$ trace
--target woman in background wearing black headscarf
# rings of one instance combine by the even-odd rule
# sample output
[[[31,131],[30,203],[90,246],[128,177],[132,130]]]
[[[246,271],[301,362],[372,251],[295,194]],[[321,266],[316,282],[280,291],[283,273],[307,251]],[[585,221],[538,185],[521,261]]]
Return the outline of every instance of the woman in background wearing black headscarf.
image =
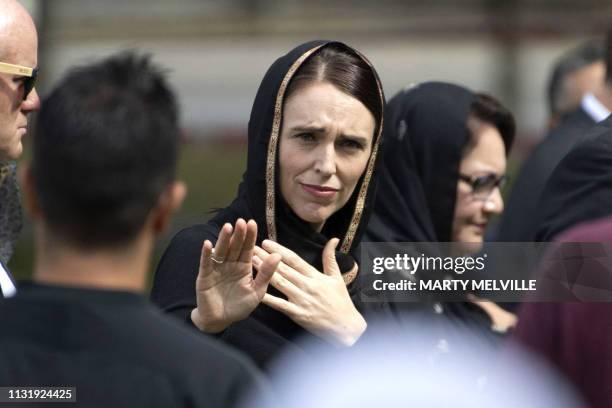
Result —
[[[203,332],[216,333],[223,340],[246,352],[264,368],[281,349],[294,346],[296,339],[308,333],[335,345],[351,346],[365,330],[366,322],[351,300],[353,281],[359,269],[351,253],[358,243],[368,219],[373,195],[375,163],[382,126],[384,98],[376,72],[364,56],[343,43],[316,41],[298,46],[273,64],[264,77],[254,102],[249,123],[247,169],[235,200],[206,224],[195,225],[178,233],[162,257],[155,276],[152,297],[162,308],[193,324]]]
[[[485,230],[492,217],[503,211],[503,202],[499,188],[505,179],[506,161],[515,133],[515,124],[512,114],[495,99],[485,94],[477,94],[457,85],[439,82],[429,82],[407,88],[389,101],[386,109],[387,121],[380,181],[375,208],[366,236],[366,241],[391,242],[455,242],[463,255],[481,250]],[[514,316],[490,302],[434,304],[432,310],[490,326],[501,332],[515,323]]]

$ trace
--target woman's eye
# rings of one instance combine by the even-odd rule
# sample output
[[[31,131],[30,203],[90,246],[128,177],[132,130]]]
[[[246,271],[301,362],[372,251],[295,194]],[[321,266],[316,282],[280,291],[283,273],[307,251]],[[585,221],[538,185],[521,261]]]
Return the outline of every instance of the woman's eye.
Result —
[[[301,140],[306,142],[310,142],[315,141],[315,136],[311,133],[300,133],[296,135],[295,136],[295,137]]]
[[[359,142],[358,142],[354,140],[346,139],[340,142],[340,146],[350,149],[361,150],[363,150],[363,145]]]

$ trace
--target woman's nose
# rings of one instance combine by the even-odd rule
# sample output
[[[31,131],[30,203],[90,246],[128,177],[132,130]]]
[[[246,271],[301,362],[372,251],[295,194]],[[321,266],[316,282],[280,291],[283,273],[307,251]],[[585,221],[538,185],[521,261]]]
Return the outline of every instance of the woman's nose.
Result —
[[[314,168],[316,172],[326,175],[330,175],[335,174],[336,170],[336,160],[335,147],[332,145],[325,145],[315,151],[316,156],[315,161]]]
[[[484,203],[484,211],[495,214],[499,214],[503,212],[504,206],[503,200],[500,189],[496,187],[487,198]]]

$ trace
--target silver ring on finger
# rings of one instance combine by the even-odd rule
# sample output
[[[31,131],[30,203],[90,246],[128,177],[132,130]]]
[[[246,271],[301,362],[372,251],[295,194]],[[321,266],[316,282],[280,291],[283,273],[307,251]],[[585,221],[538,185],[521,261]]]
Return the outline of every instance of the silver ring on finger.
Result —
[[[211,255],[210,258],[214,263],[218,264],[222,264],[224,261],[224,259],[219,259],[217,258],[213,255]]]

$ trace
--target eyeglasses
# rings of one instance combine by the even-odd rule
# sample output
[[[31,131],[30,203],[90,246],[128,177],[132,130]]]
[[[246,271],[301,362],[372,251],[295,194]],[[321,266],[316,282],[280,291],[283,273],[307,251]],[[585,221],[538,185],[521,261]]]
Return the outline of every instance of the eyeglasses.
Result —
[[[34,87],[35,85],[38,74],[38,67],[34,68],[31,68],[23,66],[5,63],[0,62],[0,72],[3,73],[17,75],[23,77],[24,91],[23,100],[25,100]]]
[[[486,200],[491,194],[496,187],[502,188],[507,180],[507,175],[498,176],[493,173],[477,176],[470,176],[462,174],[459,174],[459,179],[470,185],[472,189],[472,194],[475,199],[482,200]]]

